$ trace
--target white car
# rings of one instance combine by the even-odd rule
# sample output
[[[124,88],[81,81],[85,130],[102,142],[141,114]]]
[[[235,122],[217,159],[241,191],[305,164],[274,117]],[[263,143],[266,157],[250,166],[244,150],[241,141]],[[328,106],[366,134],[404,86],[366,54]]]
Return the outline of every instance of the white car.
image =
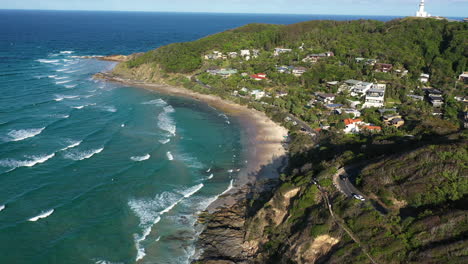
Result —
[[[352,194],[354,198],[361,201],[365,201],[365,199],[362,195],[356,194]]]

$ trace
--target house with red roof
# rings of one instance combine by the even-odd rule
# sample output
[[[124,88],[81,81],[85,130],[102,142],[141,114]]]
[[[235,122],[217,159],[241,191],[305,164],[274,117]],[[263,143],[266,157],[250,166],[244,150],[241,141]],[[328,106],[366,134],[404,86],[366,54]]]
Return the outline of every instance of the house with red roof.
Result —
[[[268,79],[267,78],[267,74],[263,73],[257,73],[259,74],[254,74],[250,76],[253,79],[259,81]]]
[[[345,128],[343,131],[347,134],[352,133],[359,133],[364,130],[370,131],[373,132],[379,132],[383,129],[379,126],[375,126],[371,124],[363,122],[361,119],[346,119],[344,120]]]

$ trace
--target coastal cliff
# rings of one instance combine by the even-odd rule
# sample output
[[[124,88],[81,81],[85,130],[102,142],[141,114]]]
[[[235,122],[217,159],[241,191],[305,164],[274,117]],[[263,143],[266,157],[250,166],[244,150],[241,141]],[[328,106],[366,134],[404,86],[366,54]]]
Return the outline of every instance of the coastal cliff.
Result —
[[[112,72],[101,75],[104,79],[143,85],[165,85],[167,92],[177,94],[181,86],[199,96],[216,95],[220,98],[258,110],[290,130],[288,141],[288,165],[279,178],[270,180],[268,186],[251,183],[237,189],[234,201],[201,214],[199,222],[204,228],[198,240],[198,254],[193,263],[225,264],[242,263],[462,263],[468,262],[467,218],[468,172],[467,134],[460,122],[459,113],[464,111],[464,105],[453,100],[453,95],[466,93],[467,86],[462,83],[459,91],[452,88],[454,76],[466,68],[466,43],[467,25],[463,23],[431,20],[402,19],[385,23],[373,21],[315,21],[286,26],[254,24],[214,35],[194,42],[172,44],[138,56],[117,66]],[[349,114],[337,114],[321,104],[311,95],[317,92],[340,92],[332,80],[363,79],[388,85],[385,106],[398,108],[409,124],[399,129],[384,123],[376,108],[358,111],[362,119],[382,126],[379,132],[364,131],[358,134],[345,134],[343,121],[352,118]],[[442,90],[447,101],[443,108],[443,118],[439,118],[429,102],[416,102],[407,98],[415,93],[424,100],[420,77],[423,72],[431,72],[431,83]],[[259,48],[258,58],[203,58],[209,52],[241,50]],[[370,64],[360,64],[361,59],[375,57],[393,64],[398,71],[390,73],[377,70]],[[308,67],[303,75],[297,76],[277,73],[280,64]],[[331,50],[334,56],[311,63],[299,59],[311,52]],[[212,68],[231,67],[239,70],[228,76],[212,76]],[[244,86],[271,94],[262,99],[241,93]],[[353,108],[349,101],[361,99],[342,93],[337,97],[342,107]],[[275,54],[277,46],[288,47],[287,54]],[[247,75],[256,72],[266,72],[264,79]],[[268,140],[258,141],[269,145]],[[406,68],[409,74],[402,76]]]

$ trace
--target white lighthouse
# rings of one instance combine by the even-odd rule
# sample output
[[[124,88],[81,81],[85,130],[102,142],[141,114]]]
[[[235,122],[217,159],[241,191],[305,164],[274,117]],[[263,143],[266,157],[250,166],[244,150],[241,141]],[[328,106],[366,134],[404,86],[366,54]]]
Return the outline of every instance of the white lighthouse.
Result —
[[[425,2],[426,1],[422,0],[421,1],[419,5],[419,9],[416,13],[416,17],[430,17],[431,15],[425,11]]]

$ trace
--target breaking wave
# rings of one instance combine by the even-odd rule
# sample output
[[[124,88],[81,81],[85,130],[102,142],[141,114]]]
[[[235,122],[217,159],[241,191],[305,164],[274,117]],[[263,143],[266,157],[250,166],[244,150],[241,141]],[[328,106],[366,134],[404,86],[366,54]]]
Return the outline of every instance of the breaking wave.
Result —
[[[60,54],[70,54],[74,53],[74,51],[60,51]]]
[[[52,214],[53,214],[54,210],[55,209],[51,209],[51,210],[44,212],[37,216],[33,217],[29,219],[28,220],[28,221],[33,222],[35,222],[39,220],[39,219],[43,219],[46,218]]]
[[[169,161],[170,159],[170,161],[174,160],[174,158],[172,154],[170,153],[172,152],[167,152],[166,155]]]
[[[74,96],[60,95],[56,95],[56,98],[53,100],[59,102],[64,100],[67,99],[75,99],[79,97],[80,96]]]
[[[160,143],[164,145],[170,142],[172,140],[168,139],[163,139],[165,140],[159,140]]]
[[[5,205],[0,205],[0,212],[4,210],[6,207]]]
[[[37,62],[49,64],[57,63],[60,61],[58,60],[54,60],[42,59],[38,59]]]
[[[42,133],[42,131],[46,128],[44,127],[42,128],[32,129],[12,130],[8,133],[8,136],[12,139],[9,141],[20,141],[25,139],[34,137]]]
[[[65,154],[65,158],[77,161],[82,161],[80,160],[88,159],[97,154],[101,153],[104,149],[105,148],[101,148],[99,149],[84,151],[72,151]]]
[[[151,155],[149,154],[147,154],[143,156],[134,156],[130,158],[132,160],[138,162],[144,161],[150,159]]]
[[[135,244],[137,251],[136,262],[142,259],[146,256],[145,249],[141,244],[148,237],[152,230],[152,227],[161,220],[161,216],[167,213],[185,199],[190,197],[196,193],[204,187],[203,183],[182,191],[177,194],[165,192],[155,197],[154,199],[147,199],[133,200],[129,201],[128,205],[140,220],[140,226],[143,230],[142,234],[134,234]]]
[[[154,99],[156,100],[152,100],[147,102],[141,103],[144,105],[153,105],[162,106],[166,106],[167,104],[164,100],[160,99]]]
[[[176,126],[173,119],[170,116],[170,114],[175,112],[174,108],[171,106],[165,106],[163,112],[158,115],[158,125],[160,129],[170,133],[173,137],[176,133]]]
[[[55,153],[53,153],[49,155],[37,156],[33,156],[27,157],[30,159],[28,160],[22,160],[8,159],[0,160],[0,166],[10,168],[13,170],[17,168],[24,167],[32,167],[38,164],[44,163],[55,156]]]
[[[81,141],[75,141],[77,142],[72,142],[71,144],[66,147],[60,150],[63,151],[74,148],[78,146],[83,142]]]

